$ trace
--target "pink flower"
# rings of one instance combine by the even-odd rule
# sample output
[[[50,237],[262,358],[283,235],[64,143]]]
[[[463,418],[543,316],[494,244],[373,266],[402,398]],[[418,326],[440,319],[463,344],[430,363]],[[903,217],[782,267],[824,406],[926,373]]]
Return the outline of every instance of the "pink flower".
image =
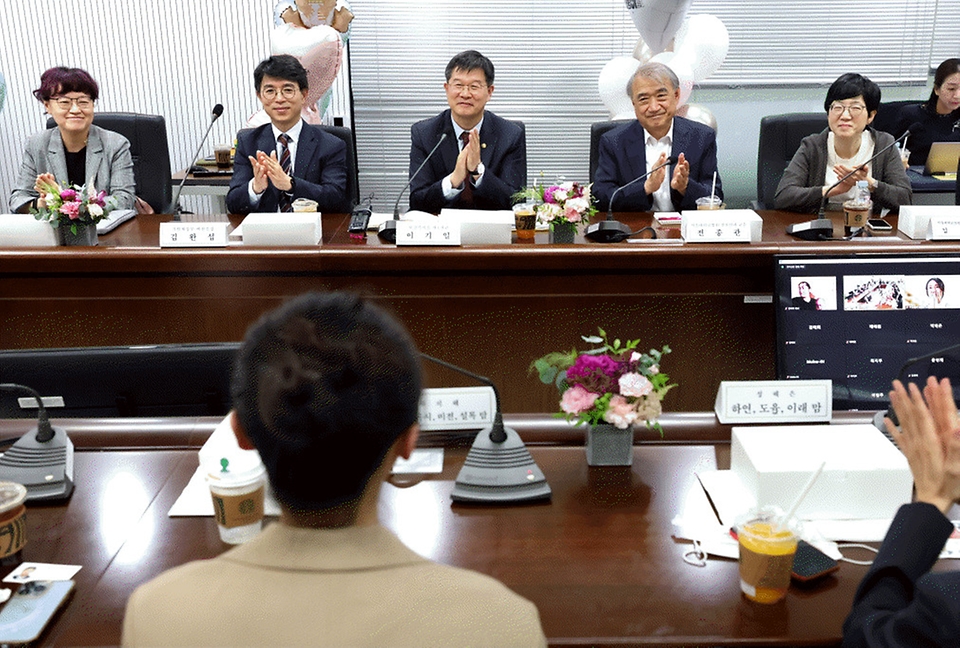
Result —
[[[622,396],[618,395],[614,395],[610,398],[608,409],[604,412],[603,419],[620,429],[624,429],[630,426],[637,418],[637,413],[632,404]]]
[[[592,408],[599,395],[595,393],[591,393],[579,386],[573,386],[564,392],[560,403],[561,409],[568,414],[579,414]]]
[[[66,202],[59,208],[59,212],[63,214],[68,216],[71,220],[75,220],[79,218],[80,202]]]
[[[620,376],[619,383],[620,393],[625,396],[632,397],[638,397],[645,396],[651,392],[653,387],[651,382],[643,375],[636,373],[628,373]]]
[[[77,192],[72,189],[64,189],[60,192],[60,196],[63,201],[66,202],[74,201],[77,197]]]
[[[621,363],[606,355],[595,355],[581,354],[567,371],[566,380],[573,385],[580,385],[589,391],[600,393],[606,393],[611,391],[621,370]]]
[[[564,215],[567,220],[571,222],[579,222],[582,216],[581,212],[575,208],[570,206],[568,201],[567,205],[564,211]]]

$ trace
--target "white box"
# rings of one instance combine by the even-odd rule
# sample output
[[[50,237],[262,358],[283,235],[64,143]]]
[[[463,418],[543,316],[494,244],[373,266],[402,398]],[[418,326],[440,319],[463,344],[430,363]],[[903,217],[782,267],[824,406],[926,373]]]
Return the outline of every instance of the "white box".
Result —
[[[905,205],[900,208],[898,220],[898,231],[912,239],[927,239],[929,235],[929,223],[931,218],[948,217],[960,217],[960,206],[930,205]]]
[[[46,220],[37,220],[33,214],[0,214],[0,247],[45,247],[58,245],[56,231]]]
[[[242,226],[243,245],[280,247],[291,246],[317,246],[322,238],[321,216],[320,212],[276,212],[274,213],[252,213],[245,217]]]
[[[440,214],[440,220],[451,220],[460,224],[460,245],[509,245],[512,241],[511,237],[515,224],[515,218],[512,211],[502,210],[473,210],[443,209]]]
[[[759,506],[773,504],[787,510],[822,462],[826,459],[826,466],[796,513],[802,519],[867,519],[892,518],[899,506],[911,500],[913,480],[905,457],[877,428],[870,424],[840,425],[734,427],[732,431],[731,470],[738,476],[746,491],[754,495]]]

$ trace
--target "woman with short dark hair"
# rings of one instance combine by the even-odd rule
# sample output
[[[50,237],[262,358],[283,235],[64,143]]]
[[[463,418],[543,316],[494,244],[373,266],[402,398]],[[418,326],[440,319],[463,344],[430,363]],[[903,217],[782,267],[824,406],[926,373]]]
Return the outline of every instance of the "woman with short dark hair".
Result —
[[[895,131],[897,136],[901,136],[906,130],[910,130],[906,147],[910,152],[909,165],[925,165],[931,145],[935,142],[960,141],[960,58],[952,58],[944,61],[939,65],[935,74],[933,88],[927,102],[903,107],[900,111]]]
[[[98,84],[88,72],[78,68],[54,67],[42,73],[40,87],[33,93],[56,122],[56,127],[33,135],[27,140],[17,183],[10,197],[10,211],[21,213],[46,206],[43,186],[50,183],[83,186],[90,184],[98,190],[102,190],[115,199],[117,208],[128,209],[134,206],[135,183],[129,142],[124,136],[93,126],[94,106],[99,94]]]
[[[912,191],[896,147],[891,147],[875,161],[868,162],[878,152],[894,142],[892,135],[869,128],[876,115],[880,102],[881,93],[878,85],[859,74],[847,73],[839,77],[829,88],[824,104],[828,119],[828,128],[821,132],[804,138],[779,183],[775,197],[775,209],[812,213],[817,212],[826,195],[835,210],[855,194],[857,181],[866,180],[876,209],[887,208],[896,211],[902,205],[912,203]],[[851,176],[834,188],[835,183],[852,172]]]

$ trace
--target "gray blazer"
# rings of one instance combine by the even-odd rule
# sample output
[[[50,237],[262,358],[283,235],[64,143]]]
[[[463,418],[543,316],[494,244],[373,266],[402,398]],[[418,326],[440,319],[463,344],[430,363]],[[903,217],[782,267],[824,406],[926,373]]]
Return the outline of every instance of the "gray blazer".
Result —
[[[130,209],[134,207],[135,195],[135,182],[129,141],[120,134],[91,125],[87,143],[85,164],[87,181],[92,180],[97,190],[104,190],[116,199],[118,209]],[[30,136],[27,141],[16,186],[10,195],[9,206],[11,212],[18,212],[40,195],[34,189],[37,176],[43,173],[52,173],[59,182],[67,182],[67,171],[64,148],[58,128],[52,128]]]
[[[804,138],[782,177],[775,194],[775,209],[816,214],[822,201],[822,193],[827,161],[827,140],[829,128],[821,132]],[[871,197],[877,209],[887,208],[896,213],[901,205],[909,205],[912,201],[912,189],[898,152],[894,146],[872,163],[872,176],[879,182]],[[871,128],[875,143],[875,150],[879,151],[893,142],[893,138],[889,133],[877,131]]]

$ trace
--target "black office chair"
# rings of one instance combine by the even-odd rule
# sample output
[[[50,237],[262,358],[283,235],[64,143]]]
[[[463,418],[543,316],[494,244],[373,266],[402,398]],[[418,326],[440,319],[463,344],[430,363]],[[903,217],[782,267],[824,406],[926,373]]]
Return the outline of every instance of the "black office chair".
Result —
[[[136,195],[146,202],[158,213],[167,213],[171,212],[172,188],[170,158],[165,121],[162,116],[123,112],[95,113],[93,123],[102,128],[121,134],[129,140],[134,170]],[[46,127],[51,128],[55,126],[54,119],[48,118]]]
[[[902,100],[904,101],[883,102],[879,105],[877,113],[871,125],[875,130],[886,132],[896,137],[898,135],[896,128],[899,121],[899,116],[901,108],[911,105],[916,105],[923,102],[920,100]]]
[[[757,177],[757,200],[752,203],[753,209],[772,209],[777,187],[787,166],[799,147],[801,139],[809,135],[821,132],[828,125],[826,113],[794,113],[762,117],[759,131]]]
[[[625,119],[623,120],[610,120],[591,124],[590,143],[589,172],[589,182],[595,181],[595,174],[599,159],[599,142],[602,135],[613,128],[635,121],[631,119]]]
[[[955,182],[956,186],[955,195],[955,204],[960,206],[960,160],[958,160],[957,178]]]

